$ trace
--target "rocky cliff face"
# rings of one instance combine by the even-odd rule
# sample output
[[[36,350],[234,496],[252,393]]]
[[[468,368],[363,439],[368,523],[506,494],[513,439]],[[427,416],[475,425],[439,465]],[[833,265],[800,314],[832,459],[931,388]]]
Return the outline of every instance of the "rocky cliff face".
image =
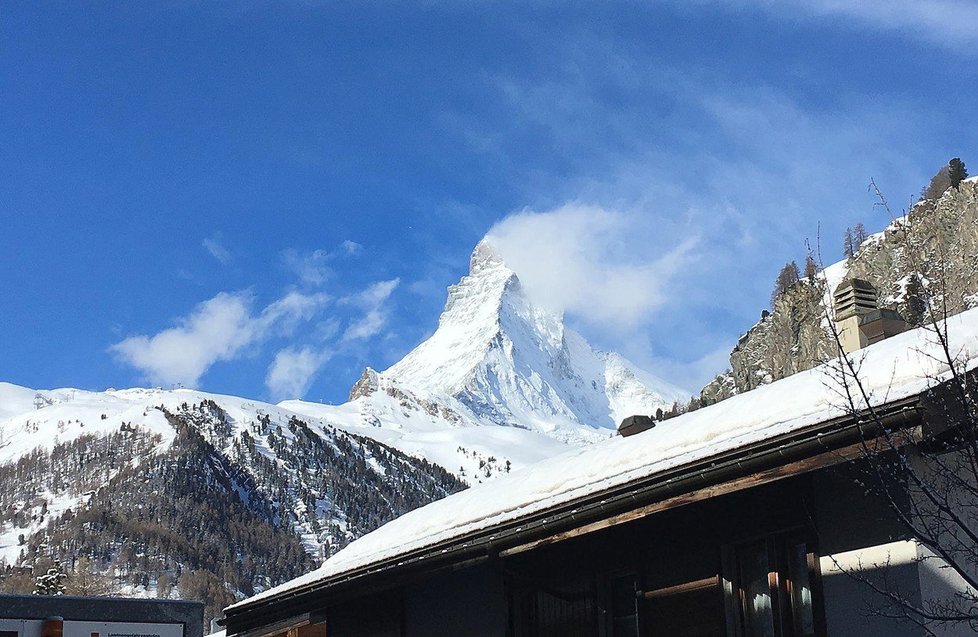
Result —
[[[907,216],[895,220],[882,232],[868,237],[853,257],[829,266],[812,281],[803,280],[777,299],[772,309],[739,340],[730,355],[730,369],[702,389],[701,400],[708,404],[815,366],[834,355],[837,349],[827,329],[825,309],[831,302],[831,293],[842,280],[852,277],[868,280],[877,288],[879,307],[896,310],[914,326],[924,321],[928,299],[934,308],[945,307],[950,315],[978,305],[978,180],[970,179],[945,192],[940,199],[923,201],[914,206]]]

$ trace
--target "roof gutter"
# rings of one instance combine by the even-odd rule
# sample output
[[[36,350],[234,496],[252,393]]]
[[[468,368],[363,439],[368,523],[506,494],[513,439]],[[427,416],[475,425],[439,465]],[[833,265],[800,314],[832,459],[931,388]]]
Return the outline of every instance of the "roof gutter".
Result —
[[[221,623],[229,627],[228,635],[245,634],[271,621],[308,612],[316,597],[322,600],[326,593],[342,597],[352,589],[389,588],[396,585],[392,575],[436,571],[487,561],[501,552],[533,541],[562,530],[566,530],[708,486],[715,485],[878,436],[879,428],[867,413],[848,415],[652,475],[562,504],[526,517],[506,522],[368,565],[227,611]],[[883,429],[905,428],[920,425],[922,420],[921,395],[916,395],[875,409]],[[377,578],[383,575],[386,579],[378,584]]]

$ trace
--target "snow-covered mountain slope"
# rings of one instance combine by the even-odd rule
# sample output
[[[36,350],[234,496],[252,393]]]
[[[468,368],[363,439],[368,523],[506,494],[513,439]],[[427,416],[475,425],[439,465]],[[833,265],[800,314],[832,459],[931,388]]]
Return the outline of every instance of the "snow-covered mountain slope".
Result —
[[[338,430],[331,423],[254,400],[189,390],[131,389],[94,392],[73,389],[35,390],[0,382],[0,471],[30,456],[63,454],[68,444],[87,438],[104,444],[111,436],[133,432],[154,442],[143,456],[131,459],[133,467],[170,450],[181,431],[189,432],[209,450],[203,461],[220,467],[247,506],[264,500],[262,515],[300,535],[307,552],[315,556],[327,553],[393,517],[464,486],[447,471],[418,458],[406,456],[371,439]],[[81,487],[68,480],[57,493],[34,485],[25,497],[13,498],[14,507],[30,507],[35,500],[54,513],[83,503],[85,494],[106,485],[118,472],[118,467],[105,467],[104,479]],[[12,563],[21,550],[14,541],[39,529],[13,523],[0,511],[0,558]],[[18,482],[0,486],[10,493],[24,485]]]
[[[469,482],[482,480],[515,465],[525,465],[553,455],[571,445],[583,445],[613,435],[620,419],[632,414],[650,414],[688,396],[685,392],[640,370],[619,355],[596,351],[578,334],[566,326],[561,315],[535,307],[527,297],[517,275],[509,269],[486,239],[476,246],[470,261],[470,273],[449,289],[448,300],[433,335],[383,373],[368,368],[351,391],[351,401],[339,407],[293,400],[280,403],[280,407],[327,421],[461,472]]]

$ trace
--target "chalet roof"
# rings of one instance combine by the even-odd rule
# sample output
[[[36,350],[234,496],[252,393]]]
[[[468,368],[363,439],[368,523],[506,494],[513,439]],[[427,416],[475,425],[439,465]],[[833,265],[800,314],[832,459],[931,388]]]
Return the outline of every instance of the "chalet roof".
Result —
[[[566,453],[448,497],[408,513],[357,540],[327,560],[320,568],[227,608],[229,612],[312,588],[327,587],[359,570],[382,563],[396,563],[404,556],[481,532],[489,532],[520,520],[634,483],[743,448],[808,429],[850,413],[832,371],[839,369],[837,360],[658,424],[653,428],[627,438],[619,437]],[[874,407],[921,394],[949,374],[933,334],[925,329],[916,329],[893,337],[860,351],[861,379]],[[960,353],[969,370],[978,367],[978,308],[949,319],[947,326],[953,353]]]

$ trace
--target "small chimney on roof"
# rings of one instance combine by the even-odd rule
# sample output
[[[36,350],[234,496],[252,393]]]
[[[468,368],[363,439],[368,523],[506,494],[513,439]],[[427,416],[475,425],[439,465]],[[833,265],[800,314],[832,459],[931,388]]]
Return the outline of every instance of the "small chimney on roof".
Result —
[[[633,415],[623,419],[618,428],[619,435],[625,437],[637,434],[655,427],[655,421],[650,416],[642,415]]]
[[[907,323],[900,314],[895,311],[878,307],[876,288],[870,282],[857,278],[844,280],[834,291],[834,315],[841,348],[847,354],[902,332],[908,328]]]

